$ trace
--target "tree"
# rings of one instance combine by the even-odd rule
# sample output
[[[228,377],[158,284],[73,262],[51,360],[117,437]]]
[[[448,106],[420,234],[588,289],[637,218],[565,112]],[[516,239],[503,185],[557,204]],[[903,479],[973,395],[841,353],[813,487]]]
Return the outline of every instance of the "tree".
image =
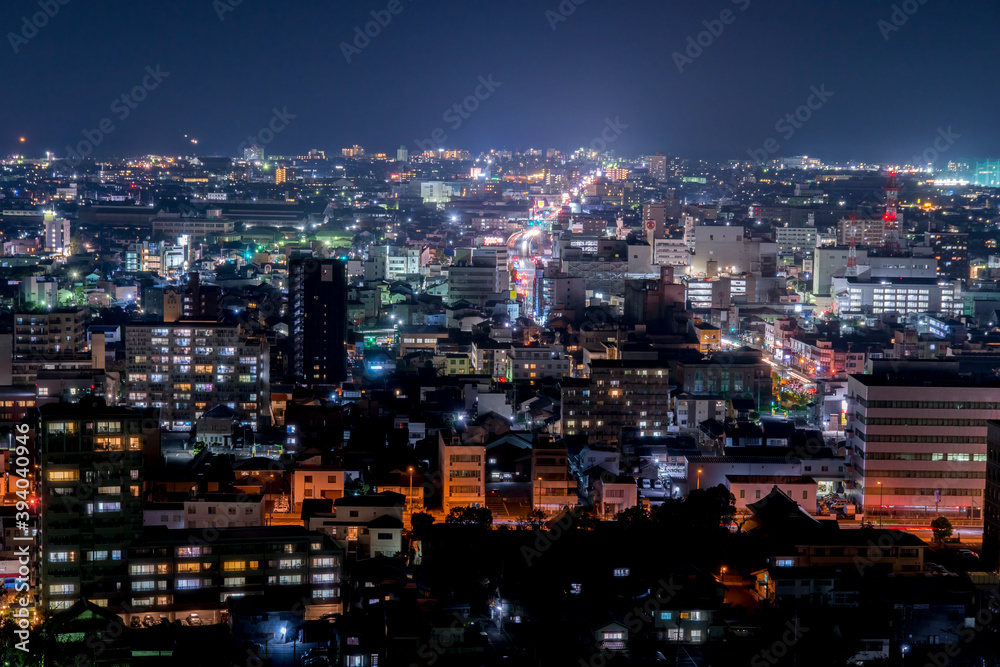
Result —
[[[654,522],[660,526],[671,529],[681,526],[694,530],[709,532],[727,528],[733,522],[735,515],[735,498],[725,486],[719,485],[713,488],[692,490],[685,500],[673,499],[666,500],[656,508],[651,517]]]
[[[425,512],[416,512],[411,515],[411,528],[414,533],[424,533],[434,522],[434,516]]]
[[[197,456],[203,452],[207,448],[207,443],[201,440],[199,440],[194,442],[192,449],[194,455]]]
[[[649,512],[640,505],[637,505],[624,510],[616,515],[616,520],[620,523],[630,524],[634,522],[644,523],[649,520]]]
[[[601,523],[601,518],[593,507],[588,507],[580,512],[570,527],[572,529],[593,530]]]
[[[457,524],[473,526],[484,529],[488,529],[492,527],[493,519],[492,512],[488,508],[460,507],[454,507],[449,513],[446,519],[446,523],[451,524]]]
[[[726,527],[733,521],[736,512],[734,495],[722,484],[715,487],[690,492],[684,504],[691,525],[705,528]]]
[[[541,510],[535,509],[530,511],[526,517],[519,522],[525,528],[539,529],[544,525],[546,517],[545,513]]]
[[[349,475],[345,485],[345,492],[349,495],[368,495],[371,489],[371,486],[364,482],[359,475],[358,479],[351,478]]]
[[[949,519],[943,516],[940,516],[931,522],[931,527],[933,531],[934,539],[940,543],[952,535],[953,530],[952,525]]]

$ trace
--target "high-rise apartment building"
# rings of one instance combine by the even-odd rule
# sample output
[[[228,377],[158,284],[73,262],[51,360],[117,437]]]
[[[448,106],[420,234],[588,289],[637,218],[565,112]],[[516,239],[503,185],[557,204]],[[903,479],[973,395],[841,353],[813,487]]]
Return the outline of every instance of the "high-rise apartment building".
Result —
[[[129,592],[124,586],[127,573],[126,551],[140,536],[143,523],[142,508],[144,443],[142,414],[135,410],[107,406],[97,399],[86,399],[76,404],[49,404],[41,407],[36,433],[41,475],[41,512],[39,584],[41,606],[47,613],[67,609],[82,596],[101,605],[118,606],[128,600]]]
[[[565,380],[562,389],[562,412],[563,434],[569,436],[586,432],[594,441],[618,442],[624,429],[634,429],[639,437],[664,437],[671,422],[669,368],[668,363],[655,360],[592,360],[589,380]]]
[[[87,346],[86,328],[89,317],[86,310],[67,308],[48,311],[15,313],[14,328],[12,377],[14,385],[34,385],[39,370],[90,370],[92,365]]]
[[[255,428],[268,424],[270,417],[269,382],[269,346],[266,339],[249,336],[238,325],[184,320],[170,323],[130,324],[126,331],[126,390],[129,403],[137,407],[160,408],[160,425],[173,430],[188,431],[204,412],[217,405],[226,405],[237,412],[238,420]]]
[[[939,277],[949,280],[969,279],[969,245],[967,233],[949,232],[928,232],[927,241],[932,250],[932,256],[937,260],[937,272]]]
[[[309,385],[335,385],[347,378],[347,291],[346,264],[339,260],[324,260],[308,257],[293,259],[289,264],[289,277],[288,296],[291,315],[290,337],[292,341],[292,372],[296,381]]]
[[[921,517],[929,519],[939,515],[955,518],[979,520],[982,516],[987,462],[987,421],[1000,419],[1000,382],[959,374],[957,361],[872,361],[871,374],[849,375],[847,441],[853,473],[853,496],[859,508],[864,507],[868,516]]]
[[[48,211],[44,215],[44,242],[46,251],[63,253],[67,255],[70,253],[71,241],[71,224],[69,220],[57,215],[54,212]]]
[[[648,158],[650,176],[660,182],[666,181],[667,175],[667,157],[662,154],[656,154]]]
[[[191,320],[217,321],[221,316],[222,292],[220,285],[201,284],[199,274],[193,271],[189,276],[188,285],[183,294],[183,318]]]

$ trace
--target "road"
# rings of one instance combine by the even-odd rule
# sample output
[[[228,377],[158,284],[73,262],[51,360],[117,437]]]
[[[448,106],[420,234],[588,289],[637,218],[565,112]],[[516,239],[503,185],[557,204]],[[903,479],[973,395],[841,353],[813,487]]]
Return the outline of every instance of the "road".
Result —
[[[947,543],[950,548],[967,548],[977,552],[981,551],[983,538],[982,536],[983,530],[981,527],[975,527],[968,526],[964,527],[959,527],[954,529],[953,537],[957,535],[960,539],[960,543]],[[912,534],[929,543],[934,542],[933,531],[929,528],[905,526],[895,526],[885,525],[884,527],[898,528]]]

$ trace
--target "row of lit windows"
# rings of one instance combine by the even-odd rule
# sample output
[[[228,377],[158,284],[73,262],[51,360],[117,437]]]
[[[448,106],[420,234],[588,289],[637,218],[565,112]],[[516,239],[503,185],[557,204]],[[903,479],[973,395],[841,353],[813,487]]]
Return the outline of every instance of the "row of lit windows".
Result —
[[[976,453],[972,454],[968,453],[921,453],[899,452],[866,452],[858,450],[858,453],[861,459],[876,460],[922,461],[978,462],[985,462],[987,455]]]

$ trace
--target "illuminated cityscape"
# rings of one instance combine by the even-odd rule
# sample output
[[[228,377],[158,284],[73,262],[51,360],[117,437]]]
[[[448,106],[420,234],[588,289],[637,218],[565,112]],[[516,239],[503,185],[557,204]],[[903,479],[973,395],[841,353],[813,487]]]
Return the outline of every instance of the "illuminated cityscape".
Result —
[[[880,6],[848,0],[838,12],[791,2],[631,3],[616,8],[578,0],[530,8],[509,2],[431,8],[404,0],[324,8],[180,0],[169,17],[121,0],[102,12],[66,0],[14,1],[8,13],[9,103],[0,113],[0,458],[2,462],[0,648],[4,665],[476,666],[761,665],[1000,665],[1000,159],[991,90],[967,70],[989,43],[998,8],[978,0],[956,9],[917,0]]]

